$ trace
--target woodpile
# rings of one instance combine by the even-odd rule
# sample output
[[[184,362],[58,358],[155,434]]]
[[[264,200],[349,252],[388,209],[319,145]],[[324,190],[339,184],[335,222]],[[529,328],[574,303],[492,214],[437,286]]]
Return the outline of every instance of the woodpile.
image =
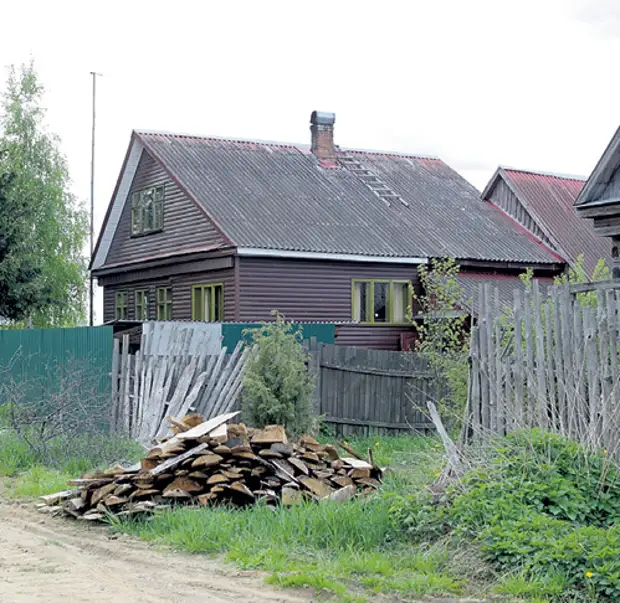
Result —
[[[242,424],[227,424],[239,413],[233,412],[204,421],[198,415],[188,415],[183,420],[171,419],[173,435],[150,450],[138,465],[128,468],[118,466],[68,482],[71,489],[42,497],[41,511],[62,514],[89,521],[102,520],[110,515],[125,517],[179,504],[209,505],[220,504],[242,507],[262,501],[268,504],[294,505],[306,501],[324,500],[343,501],[359,493],[369,492],[380,486],[382,472],[374,463],[371,453],[369,463],[345,444],[339,445],[354,456],[341,458],[333,444],[321,445],[312,437],[304,436],[297,442],[289,442],[283,426],[275,425],[260,429],[249,428]]]

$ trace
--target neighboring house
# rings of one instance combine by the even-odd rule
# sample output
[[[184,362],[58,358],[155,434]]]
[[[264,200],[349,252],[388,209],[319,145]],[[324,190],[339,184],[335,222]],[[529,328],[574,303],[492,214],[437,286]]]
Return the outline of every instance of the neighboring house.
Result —
[[[611,251],[613,266],[613,278],[620,278],[620,259],[619,255],[620,245],[620,127],[614,135],[575,202],[576,214],[581,218],[588,218],[593,220],[593,231],[604,241],[611,246]]]
[[[578,256],[583,253],[587,275],[591,276],[598,262],[602,257],[611,268],[611,246],[609,242],[597,237],[591,225],[578,218],[575,212],[574,203],[585,183],[585,178],[499,167],[483,192],[483,199],[492,203],[507,213],[526,229],[552,248],[572,266],[575,266]]]
[[[479,192],[440,159],[407,154],[337,148],[333,141],[334,115],[314,112],[311,118],[311,146],[134,131],[96,247],[91,269],[104,289],[104,321],[158,319],[222,321],[269,321],[275,308],[293,320],[340,322],[337,343],[397,349],[411,319],[412,289],[418,287],[418,267],[436,257],[453,257],[459,261],[464,278],[493,282],[497,275],[520,286],[518,275],[531,266],[537,276],[550,278],[563,270],[565,262],[493,205],[481,202]]]

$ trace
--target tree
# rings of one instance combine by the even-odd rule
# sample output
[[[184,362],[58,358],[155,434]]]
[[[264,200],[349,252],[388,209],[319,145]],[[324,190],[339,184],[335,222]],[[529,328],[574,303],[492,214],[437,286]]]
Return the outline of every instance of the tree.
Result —
[[[415,348],[428,362],[435,375],[437,383],[442,383],[448,395],[446,399],[439,399],[439,407],[443,418],[447,420],[448,426],[453,426],[461,420],[467,399],[468,360],[467,312],[462,310],[467,301],[463,289],[457,279],[459,267],[454,258],[434,259],[429,266],[420,266],[419,275],[424,294],[414,296],[420,308],[420,318],[414,324],[418,337]]]
[[[263,323],[259,328],[247,330],[253,345],[244,380],[244,412],[253,425],[260,427],[270,424],[284,424],[291,433],[297,435],[314,432],[318,426],[318,418],[313,415],[313,393],[315,385],[314,379],[309,375],[306,365],[308,354],[304,351],[301,327],[297,328],[280,314],[276,313],[276,321],[272,323]]]
[[[44,123],[45,112],[41,104],[44,90],[38,80],[34,65],[30,63],[18,69],[10,67],[0,118],[0,318],[12,321],[30,320],[34,326],[69,326],[81,323],[85,318],[86,266],[83,250],[87,233],[87,214],[69,190],[70,181],[66,159],[60,151],[58,137],[48,132]]]

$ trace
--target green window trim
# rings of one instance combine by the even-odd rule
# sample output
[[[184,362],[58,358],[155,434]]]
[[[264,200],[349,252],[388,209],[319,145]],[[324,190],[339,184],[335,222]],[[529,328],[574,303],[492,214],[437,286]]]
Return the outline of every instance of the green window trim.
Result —
[[[149,314],[149,293],[148,289],[140,289],[135,291],[135,320],[140,320],[144,321],[148,320]]]
[[[156,292],[157,308],[156,317],[157,315],[157,320],[172,320],[172,287],[159,287]]]
[[[412,319],[412,305],[413,289],[411,281],[396,279],[352,279],[351,292],[351,298],[352,320],[367,325],[401,325],[410,324]],[[387,285],[386,306],[386,317],[385,321],[375,320],[375,287],[378,283]],[[405,296],[402,310],[403,320],[395,320],[395,296],[398,290]],[[365,314],[368,319],[362,320],[362,312],[359,306],[362,300],[361,286],[366,286]],[[356,285],[360,285],[360,293],[358,296]]]
[[[132,208],[131,213],[131,236],[139,236],[162,231],[164,224],[163,208],[165,190],[164,185],[160,185],[133,192],[131,195]]]
[[[210,283],[206,284],[200,284],[192,286],[192,320],[208,322],[219,322],[223,321],[224,309],[224,288],[223,283]]]
[[[123,320],[127,319],[127,301],[128,295],[126,291],[120,291],[115,293],[115,320]]]

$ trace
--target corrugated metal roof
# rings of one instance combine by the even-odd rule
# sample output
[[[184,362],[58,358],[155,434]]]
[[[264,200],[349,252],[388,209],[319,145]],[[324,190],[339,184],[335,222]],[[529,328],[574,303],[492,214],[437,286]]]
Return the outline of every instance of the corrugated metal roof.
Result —
[[[611,245],[608,239],[596,236],[590,222],[582,219],[578,218],[573,205],[585,183],[585,179],[557,175],[509,169],[499,170],[519,199],[542,229],[557,245],[558,251],[573,264],[580,253],[584,253],[584,265],[590,276],[600,258],[605,258],[611,266]]]
[[[304,146],[141,132],[137,132],[145,147],[159,159],[183,188],[199,202],[236,246],[279,250],[391,257],[452,257],[463,259],[537,263],[556,263],[557,259],[541,244],[515,226],[508,217],[489,204],[481,202],[478,191],[439,159],[355,150],[347,152],[374,173],[408,204],[394,203],[388,206],[347,168],[324,168]]]

